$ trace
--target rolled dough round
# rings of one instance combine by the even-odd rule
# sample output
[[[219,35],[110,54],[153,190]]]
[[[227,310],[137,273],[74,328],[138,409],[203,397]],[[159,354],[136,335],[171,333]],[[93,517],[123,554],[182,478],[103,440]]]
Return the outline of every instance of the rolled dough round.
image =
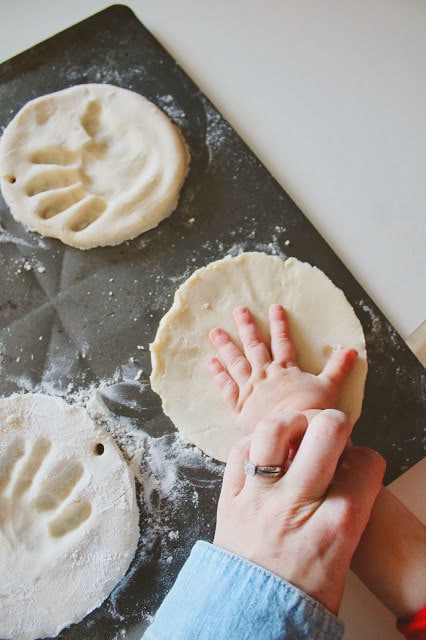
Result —
[[[139,535],[139,515],[135,495],[134,477],[113,439],[103,430],[94,424],[84,409],[69,405],[61,399],[37,394],[11,396],[0,400],[0,636],[9,640],[29,640],[55,636],[65,627],[80,620],[102,603],[126,572],[134,555]]]
[[[293,258],[284,261],[278,257],[254,252],[249,252],[214,262],[196,271],[176,291],[173,304],[161,321],[154,342],[150,345],[152,363],[151,386],[161,397],[164,411],[183,435],[210,456],[224,462],[232,445],[240,436],[236,429],[229,410],[224,404],[207,371],[207,360],[215,354],[208,337],[209,331],[218,326],[224,328],[240,346],[232,316],[233,309],[240,305],[247,305],[254,315],[264,339],[269,345],[268,328],[268,307],[274,303],[282,304],[287,311],[290,327],[296,348],[298,363],[303,370],[318,374],[333,351],[340,347],[352,347],[358,350],[359,357],[342,389],[339,408],[347,413],[354,424],[361,412],[367,365],[364,334],[360,323],[347,299],[325,274],[317,268]]]
[[[118,244],[156,226],[176,208],[180,191],[188,170],[189,154],[185,143],[178,129],[160,109],[137,93],[107,84],[79,85],[34,99],[21,109],[6,128],[0,142],[0,182],[2,193],[14,217],[30,229],[43,235],[60,239],[67,244],[81,249]]]

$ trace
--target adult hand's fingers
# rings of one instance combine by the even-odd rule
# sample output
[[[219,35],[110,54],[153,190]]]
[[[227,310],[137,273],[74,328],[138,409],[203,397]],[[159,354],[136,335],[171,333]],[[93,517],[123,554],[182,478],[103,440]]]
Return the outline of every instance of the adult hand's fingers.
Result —
[[[351,432],[351,425],[346,415],[336,410],[324,410],[312,419],[291,465],[286,475],[286,483],[291,485],[299,494],[311,499],[319,499],[325,494],[332,480],[340,457],[345,448],[349,436]]]
[[[353,446],[345,449],[336,470],[334,478],[329,489],[328,496],[331,500],[330,507],[336,504],[335,498],[344,500],[345,504],[351,506],[347,511],[347,516],[352,521],[346,523],[355,535],[361,536],[369,519],[373,505],[380,491],[386,466],[385,460],[375,451],[365,447]],[[359,541],[355,540],[355,545]]]
[[[236,497],[240,492],[244,486],[245,480],[244,462],[249,456],[249,452],[252,435],[249,435],[239,441],[233,446],[229,452],[224,474],[221,495],[224,499]]]
[[[303,414],[284,411],[262,421],[256,425],[251,442],[249,459],[251,463],[257,466],[283,466],[287,461],[291,444],[302,437],[308,425],[308,421]],[[258,482],[258,477],[253,479]]]
[[[286,313],[284,309],[281,305],[276,304],[270,306],[269,313],[269,317],[271,341],[271,350],[274,361],[283,366],[296,364],[296,350],[290,332]]]
[[[247,359],[225,331],[219,328],[210,331],[209,337],[212,344],[217,350],[221,360],[231,376],[238,385],[242,385],[247,381],[251,374],[251,368]]]
[[[271,357],[269,351],[262,338],[252,315],[248,308],[244,307],[237,307],[234,311],[234,320],[244,349],[245,355],[249,362],[253,371],[258,371],[271,362]]]
[[[213,357],[207,363],[208,368],[213,379],[220,391],[224,401],[231,409],[235,409],[238,402],[239,394],[239,389],[236,383],[222,364],[217,358]]]
[[[344,348],[346,349],[340,349],[332,354],[326,363],[320,375],[323,378],[327,378],[335,384],[340,385],[343,383],[353,366],[358,356],[356,349]]]

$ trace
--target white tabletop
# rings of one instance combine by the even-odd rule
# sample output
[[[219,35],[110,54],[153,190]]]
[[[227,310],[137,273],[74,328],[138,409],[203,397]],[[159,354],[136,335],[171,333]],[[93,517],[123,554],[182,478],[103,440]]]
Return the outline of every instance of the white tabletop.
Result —
[[[147,0],[127,3],[219,109],[297,203],[405,339],[426,319],[426,125],[426,3],[422,0],[373,0],[367,3],[356,0],[215,0]],[[66,3],[55,0],[0,0],[0,60],[6,59],[108,6],[100,0],[75,0]],[[402,637],[393,629],[394,619],[353,577],[349,579],[341,614],[347,625],[347,640],[397,640]],[[419,491],[426,464],[421,463],[397,481],[401,496],[423,519],[426,515]]]
[[[196,0],[148,0],[127,2],[141,20],[172,54],[227,118],[284,187],[405,339],[426,317],[426,129],[425,122],[426,86],[426,3],[421,0],[375,0],[366,3],[353,0],[271,0],[219,0],[211,2]],[[0,25],[0,60],[6,59],[107,6],[100,0],[77,0],[60,3],[53,0],[0,0],[3,10]]]

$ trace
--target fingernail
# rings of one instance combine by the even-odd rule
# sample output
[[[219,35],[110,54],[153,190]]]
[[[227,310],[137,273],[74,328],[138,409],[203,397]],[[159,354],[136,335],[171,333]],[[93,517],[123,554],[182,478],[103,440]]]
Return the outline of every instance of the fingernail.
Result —
[[[220,363],[215,357],[211,358],[207,361],[207,366],[211,374],[216,375],[221,369]]]
[[[282,305],[278,304],[272,304],[270,307],[270,311],[275,311],[279,312],[283,311],[283,309]]]
[[[234,314],[240,315],[247,315],[249,311],[247,307],[243,306],[239,306],[234,309]]]

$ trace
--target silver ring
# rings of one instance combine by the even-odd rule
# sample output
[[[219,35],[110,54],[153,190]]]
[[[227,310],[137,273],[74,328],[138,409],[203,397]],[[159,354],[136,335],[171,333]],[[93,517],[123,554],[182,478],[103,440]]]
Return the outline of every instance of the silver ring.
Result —
[[[276,466],[268,465],[264,466],[258,465],[254,465],[250,460],[246,459],[244,463],[244,471],[247,476],[253,476],[259,475],[266,478],[275,479],[282,477],[285,473],[285,466]]]

